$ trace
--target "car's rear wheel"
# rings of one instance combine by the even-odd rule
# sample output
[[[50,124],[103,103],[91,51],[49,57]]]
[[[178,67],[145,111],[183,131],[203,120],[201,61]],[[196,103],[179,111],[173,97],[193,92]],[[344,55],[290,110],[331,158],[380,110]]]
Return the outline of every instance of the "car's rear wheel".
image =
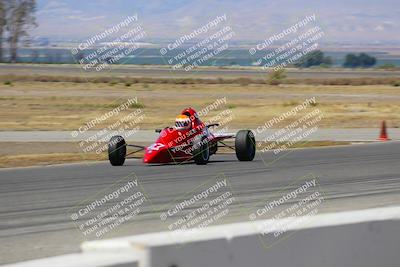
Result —
[[[235,141],[235,147],[236,155],[239,161],[251,161],[254,159],[256,151],[256,147],[255,138],[253,132],[249,130],[241,130],[236,134]]]
[[[125,161],[126,151],[126,143],[123,137],[121,136],[113,136],[110,140],[108,144],[108,155],[111,165],[116,166],[121,166],[123,165]]]
[[[208,140],[206,136],[202,136],[198,135],[193,140],[193,152],[192,150],[194,162],[198,165],[205,165],[208,163],[210,156],[210,149]]]

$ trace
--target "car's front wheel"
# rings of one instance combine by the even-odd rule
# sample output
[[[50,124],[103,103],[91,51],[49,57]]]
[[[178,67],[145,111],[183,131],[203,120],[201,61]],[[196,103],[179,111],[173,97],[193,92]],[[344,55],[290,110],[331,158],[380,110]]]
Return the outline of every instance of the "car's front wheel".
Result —
[[[108,144],[108,155],[111,165],[116,166],[121,166],[123,165],[125,161],[126,151],[126,143],[123,137],[121,136],[113,136],[110,140]]]
[[[194,162],[198,165],[205,165],[208,163],[210,156],[210,149],[208,140],[206,136],[197,135],[193,140],[193,152],[192,150]]]
[[[249,130],[241,130],[236,134],[235,141],[235,147],[236,155],[239,161],[251,161],[254,159],[256,151],[256,147],[255,138],[253,132]]]

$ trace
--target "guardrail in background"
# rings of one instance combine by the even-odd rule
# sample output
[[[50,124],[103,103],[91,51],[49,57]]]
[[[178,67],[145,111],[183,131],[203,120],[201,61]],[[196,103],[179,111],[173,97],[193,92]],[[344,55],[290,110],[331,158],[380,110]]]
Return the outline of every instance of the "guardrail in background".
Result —
[[[323,214],[315,215],[306,225],[302,217],[281,219],[273,222],[274,225],[283,226],[264,234],[272,234],[280,231],[285,232],[285,238],[269,246],[262,242],[264,237],[260,235],[260,229],[265,229],[265,225],[271,225],[272,220],[255,221],[214,226],[193,232],[189,230],[177,234],[169,232],[163,232],[97,241],[84,242],[81,247],[82,253],[20,263],[6,266],[22,267],[51,266],[63,267],[68,266],[97,267],[101,266],[116,267],[134,266],[145,267],[202,267],[206,266],[225,267],[263,266],[286,267],[290,266],[303,267],[335,267],[340,266],[363,267],[398,267],[400,263],[400,206],[383,208]]]

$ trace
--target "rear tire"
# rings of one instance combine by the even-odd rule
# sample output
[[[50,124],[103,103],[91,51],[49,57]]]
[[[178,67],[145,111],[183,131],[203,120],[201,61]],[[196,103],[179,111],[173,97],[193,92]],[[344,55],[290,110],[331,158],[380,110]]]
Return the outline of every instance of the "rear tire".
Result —
[[[210,150],[209,143],[206,136],[197,135],[193,140],[193,148],[192,152],[194,161],[198,165],[205,165],[208,163],[210,156]]]
[[[125,161],[126,151],[126,143],[123,137],[121,136],[113,136],[110,140],[108,144],[108,154],[111,165],[116,166],[121,166],[123,165]]]
[[[256,148],[255,138],[253,132],[249,130],[241,130],[236,134],[235,141],[235,148],[237,159],[240,161],[251,161],[253,160],[255,156]]]

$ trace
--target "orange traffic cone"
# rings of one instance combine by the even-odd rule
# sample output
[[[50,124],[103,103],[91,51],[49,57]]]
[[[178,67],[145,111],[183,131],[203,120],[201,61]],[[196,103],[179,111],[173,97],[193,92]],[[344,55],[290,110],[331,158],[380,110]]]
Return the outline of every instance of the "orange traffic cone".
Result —
[[[387,141],[390,140],[388,137],[386,126],[386,122],[384,121],[382,121],[381,128],[380,137],[379,135],[379,140],[383,141]]]

